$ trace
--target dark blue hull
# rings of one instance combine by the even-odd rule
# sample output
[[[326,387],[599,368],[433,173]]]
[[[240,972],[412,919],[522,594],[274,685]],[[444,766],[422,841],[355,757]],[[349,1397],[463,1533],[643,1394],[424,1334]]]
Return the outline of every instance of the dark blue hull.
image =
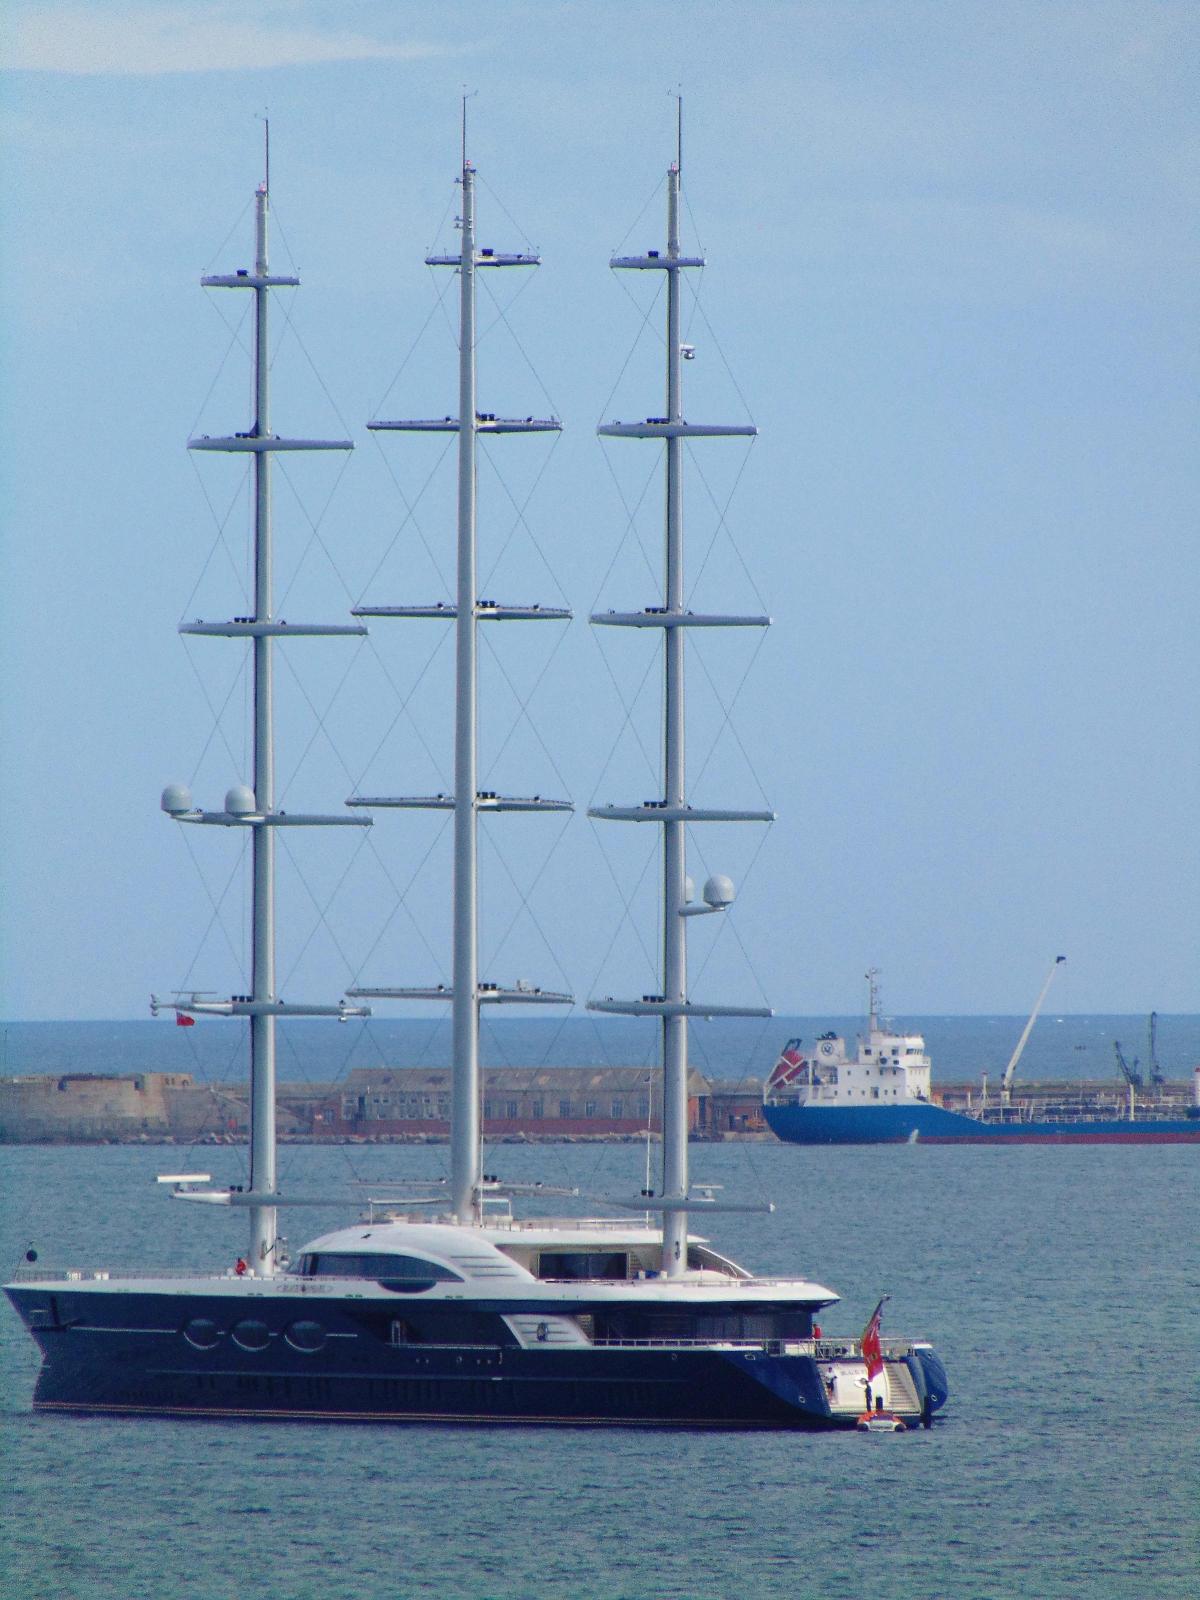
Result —
[[[764,1115],[773,1132],[784,1142],[825,1145],[903,1143],[1036,1143],[1055,1144],[1134,1143],[1200,1143],[1200,1119],[1092,1119],[1072,1121],[985,1122],[938,1106],[921,1102],[909,1104],[848,1106],[764,1105]]]
[[[817,1362],[809,1355],[785,1354],[770,1340],[755,1348],[526,1347],[518,1344],[498,1317],[491,1342],[393,1344],[386,1338],[387,1321],[405,1308],[352,1297],[322,1299],[319,1342],[293,1296],[262,1295],[233,1306],[227,1296],[127,1292],[102,1294],[17,1285],[7,1291],[44,1353],[34,1398],[34,1409],[186,1417],[352,1421],[824,1429],[850,1425],[830,1412]],[[928,1419],[945,1400],[945,1375],[932,1351],[918,1351],[906,1362]],[[265,1347],[245,1350],[230,1330],[250,1309]],[[195,1345],[198,1328],[216,1330],[207,1349]]]

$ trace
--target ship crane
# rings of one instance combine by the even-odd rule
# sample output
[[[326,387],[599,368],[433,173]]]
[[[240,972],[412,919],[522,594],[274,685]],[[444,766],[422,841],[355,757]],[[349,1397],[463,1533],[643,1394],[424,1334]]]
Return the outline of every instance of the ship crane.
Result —
[[[1114,1050],[1117,1063],[1126,1083],[1131,1090],[1140,1089],[1143,1085],[1143,1076],[1138,1069],[1139,1063],[1138,1058],[1134,1058],[1131,1066],[1127,1061],[1124,1055],[1119,1041],[1114,1041]]]
[[[1148,1053],[1148,1065],[1151,1083],[1155,1088],[1160,1089],[1166,1084],[1166,1079],[1157,1058],[1156,1047],[1157,1025],[1157,1012],[1152,1011],[1149,1018]]]
[[[1010,1101],[1011,1086],[1018,1063],[1021,1057],[1059,965],[1065,963],[1066,957],[1059,955],[1051,966],[1015,1049],[1003,1075],[1001,1086],[1001,1104],[1007,1106]]]

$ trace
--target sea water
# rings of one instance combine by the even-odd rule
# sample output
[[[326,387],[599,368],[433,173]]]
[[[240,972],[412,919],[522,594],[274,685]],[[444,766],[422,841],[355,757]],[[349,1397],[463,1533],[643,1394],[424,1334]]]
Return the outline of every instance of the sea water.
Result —
[[[1197,1352],[1199,1148],[894,1147],[823,1149],[761,1144],[692,1147],[694,1172],[739,1200],[771,1200],[775,1213],[711,1216],[702,1228],[722,1250],[764,1272],[803,1272],[843,1296],[821,1319],[825,1332],[859,1333],[879,1294],[890,1291],[883,1331],[931,1338],[946,1361],[952,1399],[933,1431],[879,1436],[84,1419],[30,1413],[37,1351],[8,1306],[0,1307],[4,1535],[2,1593],[25,1600],[307,1600],[430,1597],[464,1600],[906,1600],[911,1596],[956,1600],[1192,1600],[1200,1589]],[[15,1265],[32,1243],[47,1266],[225,1266],[245,1247],[245,1218],[171,1201],[151,1178],[179,1156],[149,1147],[32,1148],[0,1149],[0,1266]],[[636,1145],[503,1147],[489,1154],[489,1170],[607,1194],[640,1190],[642,1153]],[[391,1176],[441,1175],[444,1147],[288,1147],[281,1184],[328,1193]],[[345,1218],[336,1210],[282,1213],[293,1247]],[[241,1152],[212,1148],[201,1162],[218,1182],[241,1181]]]
[[[156,1021],[0,1022],[0,1074],[189,1072],[199,1080],[223,1082],[243,1077],[246,1069],[246,1024],[203,1018],[196,1027],[180,1028],[167,1016]],[[336,1027],[325,1020],[280,1023],[277,1070],[282,1081],[335,1082],[353,1068],[389,1066],[440,1067],[449,1063],[451,1042],[449,1015],[416,1019],[382,1015]],[[482,1052],[485,1064],[500,1067],[650,1065],[656,1058],[657,1032],[643,1020],[569,1014],[559,1018],[484,1018]],[[1034,1029],[1020,1062],[1018,1080],[1120,1079],[1113,1046],[1119,1041],[1129,1062],[1139,1057],[1148,1084],[1148,1020],[1145,1016],[1056,1014],[1047,1010]],[[863,1017],[782,1016],[765,1019],[723,1019],[710,1025],[699,1019],[690,1029],[691,1064],[708,1077],[736,1082],[766,1078],[787,1038],[799,1036],[809,1042],[831,1028],[851,1041],[866,1027]],[[1007,1016],[895,1017],[896,1030],[925,1035],[937,1083],[976,1080],[986,1071],[994,1084],[1009,1061],[1027,1019]],[[1168,1078],[1187,1079],[1200,1059],[1200,1015],[1159,1015],[1156,1053]]]

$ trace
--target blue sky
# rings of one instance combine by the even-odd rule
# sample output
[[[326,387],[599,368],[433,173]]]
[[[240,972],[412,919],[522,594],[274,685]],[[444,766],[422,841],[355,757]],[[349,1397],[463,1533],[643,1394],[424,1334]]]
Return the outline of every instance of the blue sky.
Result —
[[[661,349],[652,286],[615,279],[610,251],[660,244],[676,85],[684,92],[686,232],[709,257],[689,317],[688,414],[695,420],[756,420],[757,443],[696,448],[687,487],[695,604],[769,609],[767,637],[703,641],[693,654],[689,758],[698,800],[777,807],[773,830],[697,830],[696,877],[728,869],[742,888],[730,919],[693,928],[694,993],[808,1013],[855,1011],[866,965],[879,965],[895,1013],[1023,1010],[1055,953],[1070,957],[1051,1004],[1062,1010],[1195,1011],[1199,879],[1197,716],[1197,10],[1174,4],[454,4],[15,4],[5,17],[3,127],[3,1006],[8,1017],[139,1016],[150,989],[235,987],[245,928],[234,838],[170,825],[156,806],[162,783],[183,778],[209,807],[243,776],[241,647],[178,639],[177,620],[239,612],[248,516],[236,465],[188,458],[186,436],[244,426],[248,388],[235,307],[198,288],[200,272],[247,265],[263,109],[271,113],[274,265],[298,265],[305,286],[276,309],[275,418],[283,432],[352,434],[353,458],[291,465],[277,502],[283,615],[341,621],[352,602],[436,599],[447,593],[452,470],[418,442],[367,436],[369,416],[441,414],[452,407],[454,350],[426,247],[452,241],[460,92],[467,85],[483,242],[541,248],[541,270],[491,287],[479,368],[487,409],[560,414],[562,441],[508,440],[480,469],[483,563],[497,598],[571,604],[570,629],[499,630],[485,653],[483,754],[495,788],[609,801],[646,798],[658,683],[647,640],[588,630],[589,609],[652,603],[662,494],[647,446],[597,443],[595,422],[658,409]],[[651,979],[653,869],[642,829],[595,828],[582,816],[498,821],[485,844],[484,965],[494,978],[570,984],[578,994],[641,992]],[[281,770],[296,808],[334,810],[351,790],[417,792],[449,786],[448,640],[432,625],[376,625],[366,646],[295,642],[281,673]],[[446,976],[446,838],[436,819],[385,815],[368,839],[289,838],[284,867],[284,995],[321,1001],[351,982],[420,982]]]

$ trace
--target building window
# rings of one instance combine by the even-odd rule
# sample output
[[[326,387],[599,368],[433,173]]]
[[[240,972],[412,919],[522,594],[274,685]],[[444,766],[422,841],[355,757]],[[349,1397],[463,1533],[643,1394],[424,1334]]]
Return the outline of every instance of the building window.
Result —
[[[493,1112],[492,1102],[489,1100],[485,1100],[483,1107],[483,1114],[485,1118],[491,1119]]]
[[[588,1118],[594,1118],[597,1113],[597,1105],[595,1101],[586,1101],[584,1115]]]
[[[518,1116],[518,1103],[515,1099],[506,1101],[506,1117],[510,1120],[515,1120]]]
[[[615,1120],[619,1120],[623,1118],[624,1114],[623,1100],[615,1099],[611,1102],[611,1117]]]
[[[638,1103],[638,1112],[639,1118],[649,1118],[650,1114],[650,1104],[648,1099],[641,1099]]]
[[[564,1119],[568,1119],[572,1116],[571,1101],[563,1099],[559,1103],[559,1116]]]
[[[536,1120],[540,1120],[544,1118],[544,1102],[540,1098],[532,1103],[532,1117]]]
[[[439,1118],[444,1119],[448,1118],[449,1114],[449,1097],[445,1095],[439,1095],[437,1098],[437,1113]]]

